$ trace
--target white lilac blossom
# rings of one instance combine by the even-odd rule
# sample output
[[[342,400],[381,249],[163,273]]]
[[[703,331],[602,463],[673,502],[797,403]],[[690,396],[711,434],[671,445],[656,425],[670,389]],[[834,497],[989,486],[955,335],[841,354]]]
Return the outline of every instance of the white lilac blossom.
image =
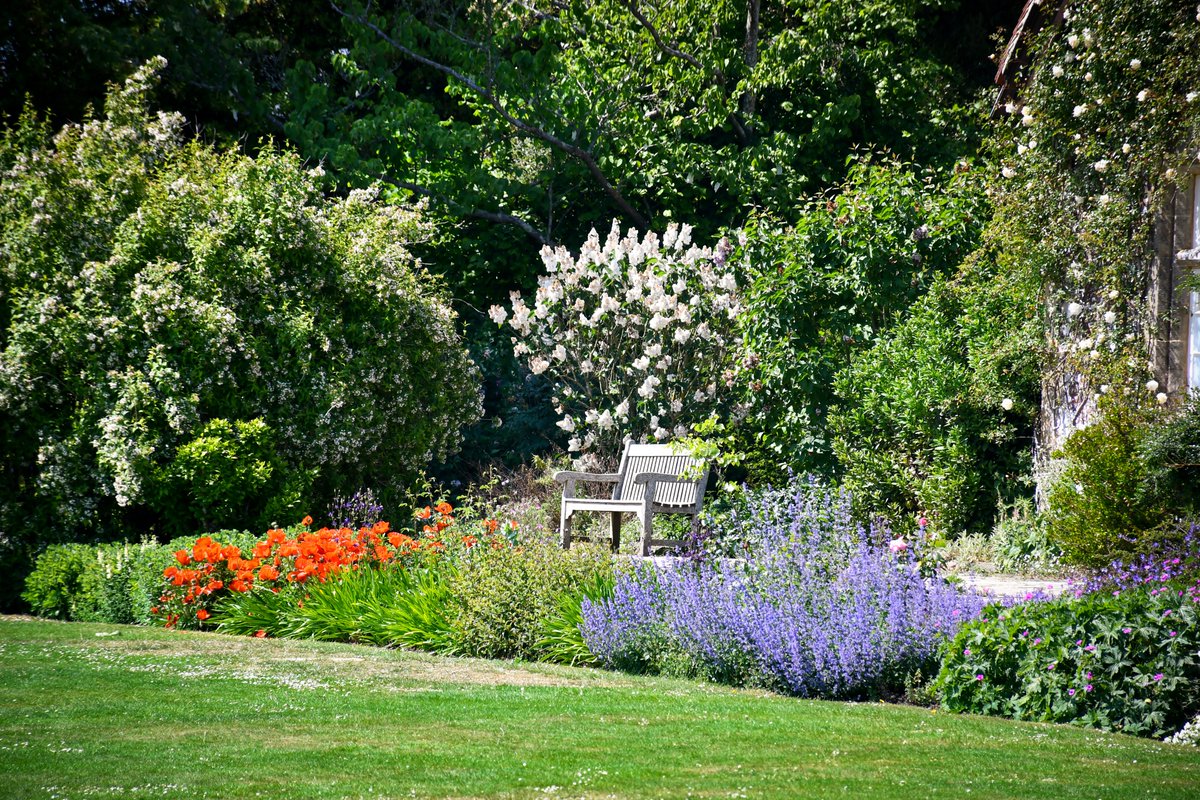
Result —
[[[518,293],[513,295],[507,318],[497,309],[489,314],[514,331],[514,351],[524,357],[532,372],[546,376],[552,382],[575,431],[573,453],[587,457],[611,457],[625,437],[668,436],[675,429],[702,420],[718,410],[722,401],[714,389],[718,378],[739,367],[733,357],[739,346],[736,324],[742,309],[729,242],[723,242],[715,251],[692,244],[690,227],[672,224],[661,234],[624,233],[615,223],[604,238],[594,231],[576,254],[562,247],[542,249],[545,271],[530,307]]]

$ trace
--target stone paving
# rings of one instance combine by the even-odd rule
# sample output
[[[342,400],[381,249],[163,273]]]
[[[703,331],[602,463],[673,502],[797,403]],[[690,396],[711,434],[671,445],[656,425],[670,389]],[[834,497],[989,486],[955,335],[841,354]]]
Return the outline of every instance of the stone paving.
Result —
[[[1056,596],[1064,592],[1068,586],[1068,580],[1064,578],[1030,578],[1018,576],[990,575],[979,575],[967,573],[958,575],[963,584],[982,594],[994,596],[1016,595],[1020,596],[1040,590]]]

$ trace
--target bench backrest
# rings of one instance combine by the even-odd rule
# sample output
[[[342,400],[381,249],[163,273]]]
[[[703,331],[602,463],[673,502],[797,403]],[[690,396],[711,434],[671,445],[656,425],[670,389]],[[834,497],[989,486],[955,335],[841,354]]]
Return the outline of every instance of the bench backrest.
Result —
[[[645,484],[634,484],[634,476],[645,473],[658,473],[676,475],[688,474],[689,483],[657,483],[654,498],[654,504],[694,508],[698,513],[707,481],[707,468],[703,461],[695,458],[686,452],[677,453],[670,444],[637,444],[626,442],[618,472],[623,478],[614,486],[613,499],[640,500],[645,496]]]

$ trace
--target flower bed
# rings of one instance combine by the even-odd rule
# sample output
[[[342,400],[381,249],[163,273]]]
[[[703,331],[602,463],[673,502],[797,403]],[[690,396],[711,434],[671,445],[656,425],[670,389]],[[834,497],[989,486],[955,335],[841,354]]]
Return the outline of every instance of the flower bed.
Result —
[[[938,579],[922,578],[914,551],[887,547],[890,536],[880,528],[865,529],[851,521],[849,495],[832,493],[814,484],[796,483],[782,508],[774,493],[764,493],[735,524],[743,528],[743,540],[756,544],[746,561],[708,561],[664,568],[640,567],[618,577],[612,598],[583,603],[585,641],[602,664],[616,668],[655,671],[682,671],[733,684],[762,686],[804,696],[851,698],[899,694],[908,675],[931,674],[937,662],[938,645],[978,612],[984,601]]]

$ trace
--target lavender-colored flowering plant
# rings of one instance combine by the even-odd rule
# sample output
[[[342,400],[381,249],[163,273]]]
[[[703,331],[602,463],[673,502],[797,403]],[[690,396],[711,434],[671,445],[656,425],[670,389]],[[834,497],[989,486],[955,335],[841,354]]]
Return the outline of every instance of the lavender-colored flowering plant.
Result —
[[[803,696],[845,698],[876,696],[901,685],[906,672],[922,669],[928,675],[940,643],[981,610],[983,599],[962,593],[940,579],[923,578],[915,565],[919,555],[910,550],[890,552],[885,544],[891,537],[882,526],[863,527],[852,520],[848,493],[831,491],[812,481],[794,481],[787,493],[767,492],[755,496],[727,523],[739,527],[738,539],[754,543],[746,558],[681,562],[671,566],[641,565],[618,578],[612,598],[583,604],[583,632],[588,645],[601,663],[615,668],[657,670],[680,662],[711,678],[743,685],[759,685]]]

